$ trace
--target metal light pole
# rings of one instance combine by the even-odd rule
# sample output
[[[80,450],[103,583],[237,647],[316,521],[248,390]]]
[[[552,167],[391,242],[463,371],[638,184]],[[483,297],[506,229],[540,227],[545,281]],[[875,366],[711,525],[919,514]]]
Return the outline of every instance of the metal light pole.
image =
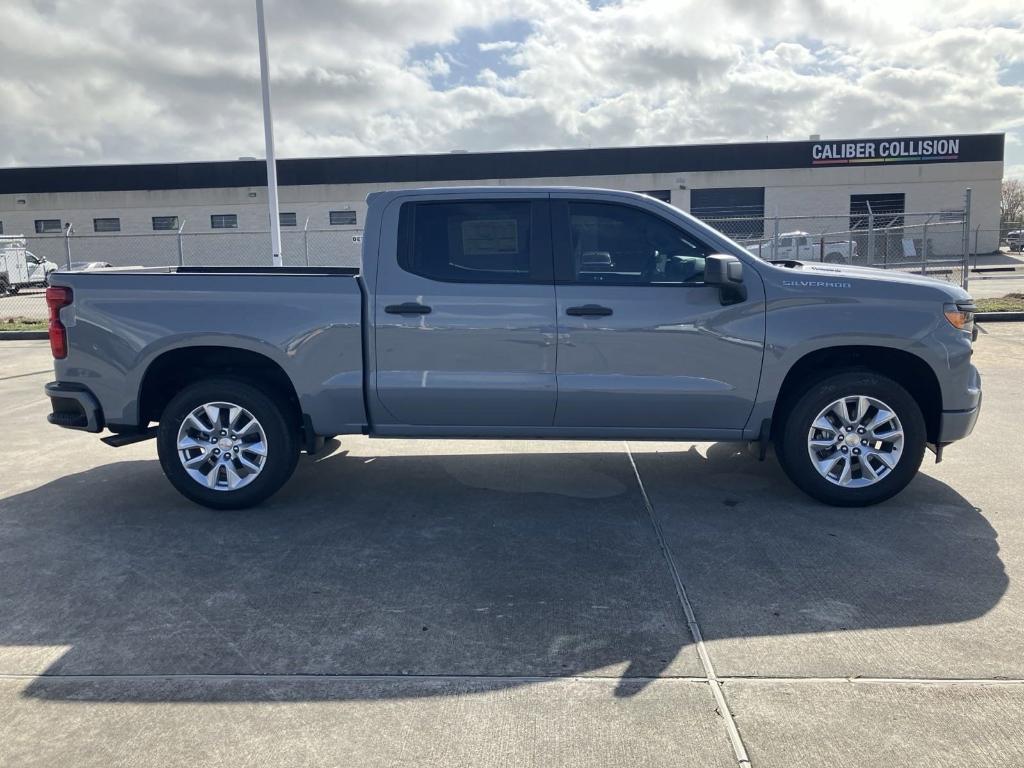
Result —
[[[268,198],[273,266],[282,266],[281,243],[276,165],[270,96],[269,75],[269,67],[264,16],[263,0],[256,0],[263,111],[267,169]]]

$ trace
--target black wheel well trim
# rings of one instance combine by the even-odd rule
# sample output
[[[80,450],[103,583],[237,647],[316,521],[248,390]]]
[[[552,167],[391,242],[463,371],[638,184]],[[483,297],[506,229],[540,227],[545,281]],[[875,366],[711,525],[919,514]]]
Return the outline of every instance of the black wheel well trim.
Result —
[[[925,421],[928,442],[936,442],[939,433],[942,413],[942,392],[936,373],[926,360],[911,352],[896,348],[866,345],[849,345],[823,348],[807,352],[788,371],[779,389],[771,416],[773,433],[782,428],[786,414],[806,387],[820,380],[840,373],[860,371],[877,373],[892,379],[905,388],[918,403]]]
[[[256,381],[272,387],[287,399],[293,416],[293,424],[305,440],[307,418],[303,412],[297,392],[291,379],[281,365],[266,354],[244,348],[210,344],[176,347],[160,353],[147,366],[140,383],[138,401],[138,427],[143,429],[152,421],[157,421],[171,398],[189,384],[204,379],[222,376],[237,378],[250,383]]]

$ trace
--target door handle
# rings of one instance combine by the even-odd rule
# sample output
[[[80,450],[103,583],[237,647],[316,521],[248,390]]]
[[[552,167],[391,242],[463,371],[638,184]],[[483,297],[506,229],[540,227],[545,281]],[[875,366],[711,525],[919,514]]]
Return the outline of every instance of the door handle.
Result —
[[[414,302],[405,302],[405,303],[394,305],[389,305],[385,307],[385,312],[392,314],[428,314],[433,310],[430,306]]]
[[[593,304],[582,305],[584,306],[569,307],[566,311],[566,315],[577,316],[609,316],[613,314],[613,310],[611,308]]]

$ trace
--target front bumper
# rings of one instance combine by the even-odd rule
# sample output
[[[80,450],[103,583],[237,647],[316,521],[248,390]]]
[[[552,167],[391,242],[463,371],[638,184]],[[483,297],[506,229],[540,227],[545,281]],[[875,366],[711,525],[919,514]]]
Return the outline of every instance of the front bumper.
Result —
[[[973,407],[963,410],[943,411],[940,418],[938,443],[944,444],[965,438],[972,432],[979,416],[982,402],[981,379],[977,369],[971,366],[971,376],[968,390],[970,402],[974,403]]]
[[[45,395],[50,398],[52,411],[47,417],[49,423],[66,428],[98,433],[105,427],[101,406],[93,394],[84,386],[51,381],[44,386]]]

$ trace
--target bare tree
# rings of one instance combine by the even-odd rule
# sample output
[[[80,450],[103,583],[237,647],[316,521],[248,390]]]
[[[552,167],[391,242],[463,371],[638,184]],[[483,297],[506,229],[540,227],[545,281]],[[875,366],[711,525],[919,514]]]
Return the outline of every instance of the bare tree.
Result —
[[[1001,220],[1003,224],[1024,222],[1024,181],[1016,178],[1004,179],[1002,183],[1000,204]]]

